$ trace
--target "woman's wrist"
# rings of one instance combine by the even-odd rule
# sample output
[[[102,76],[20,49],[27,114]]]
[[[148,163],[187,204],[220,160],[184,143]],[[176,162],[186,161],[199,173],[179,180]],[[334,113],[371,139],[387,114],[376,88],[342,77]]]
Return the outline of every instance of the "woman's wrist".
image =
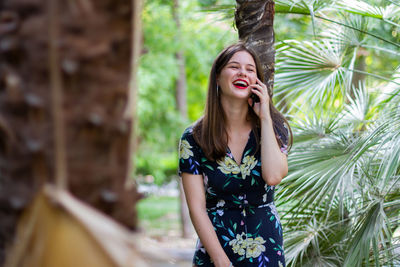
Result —
[[[215,261],[214,262],[215,266],[217,267],[221,266],[219,267],[231,267],[233,266],[228,257],[222,257],[224,258],[220,258]]]
[[[261,118],[260,119],[261,124],[268,124],[272,125],[272,121],[273,122],[271,117],[268,113],[268,115],[264,116]]]

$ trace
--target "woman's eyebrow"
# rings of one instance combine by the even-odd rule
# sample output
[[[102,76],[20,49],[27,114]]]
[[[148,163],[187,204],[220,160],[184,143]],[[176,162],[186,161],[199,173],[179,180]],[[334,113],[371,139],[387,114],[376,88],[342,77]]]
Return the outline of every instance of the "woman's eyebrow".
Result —
[[[240,63],[236,61],[231,61],[226,64],[239,64],[240,66]],[[245,64],[248,66],[255,67],[253,64]]]

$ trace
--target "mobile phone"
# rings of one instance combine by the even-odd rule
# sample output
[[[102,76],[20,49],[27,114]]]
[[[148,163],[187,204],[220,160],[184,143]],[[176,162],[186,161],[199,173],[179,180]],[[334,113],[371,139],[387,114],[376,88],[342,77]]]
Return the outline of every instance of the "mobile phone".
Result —
[[[256,102],[260,102],[260,100],[258,96],[256,94],[252,93],[250,97],[251,97],[253,101],[252,102],[252,106],[253,108]]]

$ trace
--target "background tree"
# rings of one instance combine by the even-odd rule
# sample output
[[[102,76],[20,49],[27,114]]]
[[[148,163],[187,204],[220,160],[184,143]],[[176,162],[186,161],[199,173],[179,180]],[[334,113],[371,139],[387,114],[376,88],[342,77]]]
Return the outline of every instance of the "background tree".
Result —
[[[269,91],[272,92],[274,77],[274,64],[275,60],[274,37],[273,22],[275,13],[273,0],[260,1],[236,0],[235,23],[238,30],[239,38],[251,47],[258,55],[262,64],[265,84],[266,84]]]
[[[58,64],[52,67],[58,69],[64,93],[63,112],[65,116],[66,170],[68,178],[68,187],[74,195],[111,216],[132,229],[136,225],[134,204],[138,197],[134,187],[126,188],[127,158],[129,154],[130,119],[122,117],[127,103],[128,85],[130,74],[130,59],[132,25],[131,21],[132,1],[60,1],[61,9],[56,16],[60,24],[59,33],[60,39],[51,41],[60,56]],[[53,181],[54,173],[54,140],[52,134],[53,127],[50,95],[49,72],[48,12],[45,1],[6,1],[0,2],[0,40],[1,44],[0,87],[0,194],[0,250],[4,253],[4,246],[12,239],[17,218],[22,210],[31,200],[34,194],[44,183]],[[1,262],[4,254],[0,254]]]
[[[186,95],[187,87],[185,65],[185,59],[184,54],[182,49],[179,49],[176,53],[176,57],[178,68],[178,76],[176,82],[176,105],[181,117],[183,121],[187,121],[187,100]],[[179,182],[180,211],[180,215],[182,227],[182,236],[185,238],[189,238],[193,234],[194,230],[190,219],[189,212],[186,202],[186,198],[184,193],[182,184]],[[180,9],[179,0],[174,0],[172,10],[174,20],[176,24],[176,43],[181,45],[181,34]]]

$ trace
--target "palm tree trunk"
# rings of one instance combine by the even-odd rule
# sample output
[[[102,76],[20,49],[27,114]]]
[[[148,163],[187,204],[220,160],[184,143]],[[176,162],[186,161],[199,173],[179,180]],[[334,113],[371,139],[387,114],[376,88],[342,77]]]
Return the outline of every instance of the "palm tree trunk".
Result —
[[[126,188],[125,184],[129,154],[130,118],[124,117],[124,111],[127,104],[130,67],[132,20],[132,2],[119,0],[75,0],[73,1],[59,1],[60,7],[57,16],[59,23],[59,38],[55,42],[55,48],[60,55],[58,67],[64,96],[62,108],[64,114],[66,153],[66,161],[68,181],[67,186],[74,195],[111,216],[120,222],[132,228],[136,227],[136,213],[133,205],[139,197],[134,187]],[[13,238],[15,225],[19,215],[44,182],[54,182],[55,170],[53,129],[49,78],[48,11],[45,6],[45,1],[3,0],[0,5],[0,59],[0,259],[1,263],[5,246]]]
[[[237,5],[235,15],[235,21],[239,34],[239,39],[246,43],[258,54],[263,68],[264,80],[271,94],[272,93],[274,78],[274,67],[275,57],[273,24],[275,11],[274,10],[274,4],[273,0],[236,0]]]

